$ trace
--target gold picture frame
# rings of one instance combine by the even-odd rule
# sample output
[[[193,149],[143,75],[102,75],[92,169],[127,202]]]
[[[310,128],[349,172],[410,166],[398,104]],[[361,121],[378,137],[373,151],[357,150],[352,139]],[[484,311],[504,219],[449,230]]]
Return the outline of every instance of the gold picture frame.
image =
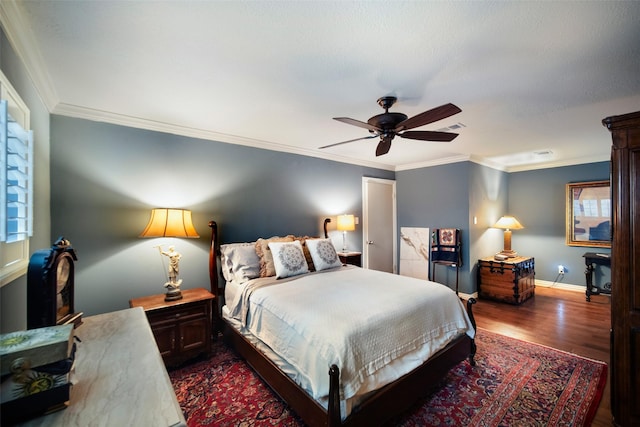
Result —
[[[609,181],[591,181],[591,182],[566,183],[566,244],[570,246],[597,247],[611,248],[611,190]]]

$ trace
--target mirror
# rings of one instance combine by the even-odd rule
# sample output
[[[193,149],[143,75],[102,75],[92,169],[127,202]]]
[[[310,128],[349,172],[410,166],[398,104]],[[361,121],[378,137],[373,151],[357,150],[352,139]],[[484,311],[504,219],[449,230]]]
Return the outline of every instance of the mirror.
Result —
[[[570,183],[566,185],[567,202],[566,207],[566,244],[570,246],[601,247],[611,248],[611,194],[609,181],[595,181],[591,182]]]

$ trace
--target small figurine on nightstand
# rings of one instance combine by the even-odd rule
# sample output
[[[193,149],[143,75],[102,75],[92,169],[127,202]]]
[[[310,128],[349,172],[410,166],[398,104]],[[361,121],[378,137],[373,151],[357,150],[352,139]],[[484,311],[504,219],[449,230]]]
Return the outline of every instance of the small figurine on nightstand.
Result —
[[[178,300],[182,298],[180,287],[182,279],[177,280],[177,276],[179,272],[179,262],[182,255],[176,251],[174,246],[169,246],[169,251],[163,251],[161,245],[157,245],[161,255],[166,255],[169,259],[168,278],[170,280],[163,285],[168,289],[165,297],[165,301],[169,301]]]

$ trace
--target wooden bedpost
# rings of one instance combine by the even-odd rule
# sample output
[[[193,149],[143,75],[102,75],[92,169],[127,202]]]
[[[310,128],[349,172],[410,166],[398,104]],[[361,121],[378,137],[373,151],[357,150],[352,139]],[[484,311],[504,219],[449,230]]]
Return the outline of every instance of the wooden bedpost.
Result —
[[[219,255],[218,234],[217,223],[214,221],[210,221],[208,225],[211,229],[211,236],[209,256],[209,266],[210,288],[210,292],[216,296],[213,317],[213,329],[214,337],[217,333],[218,329],[221,326],[217,320],[221,318],[220,314],[221,306],[221,298],[218,279],[217,264],[217,256]]]
[[[323,229],[325,238],[328,238],[327,224],[331,222],[331,218],[325,218],[323,224]]]
[[[334,427],[342,425],[341,416],[340,403],[339,370],[338,365],[332,364],[329,370],[330,382],[329,386],[328,407],[328,427]]]
[[[467,312],[470,320],[474,329],[477,334],[477,329],[475,319],[473,315],[472,306],[478,302],[475,298],[469,298],[467,301]],[[475,338],[471,340],[471,347],[469,357],[469,361],[472,366],[475,366],[475,360],[474,358],[476,353],[476,349]]]

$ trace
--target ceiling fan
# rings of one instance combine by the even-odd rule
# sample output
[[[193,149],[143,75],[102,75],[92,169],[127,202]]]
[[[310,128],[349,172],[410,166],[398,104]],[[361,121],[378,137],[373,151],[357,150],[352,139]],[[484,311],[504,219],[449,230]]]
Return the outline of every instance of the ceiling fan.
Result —
[[[392,140],[397,136],[403,138],[428,141],[449,142],[456,138],[459,134],[455,133],[436,131],[409,131],[411,129],[444,119],[461,112],[460,108],[453,104],[449,103],[421,113],[410,118],[406,115],[401,113],[389,112],[389,108],[395,104],[397,98],[393,96],[386,96],[378,99],[378,103],[386,112],[372,117],[366,122],[344,117],[337,117],[333,120],[368,129],[372,135],[319,147],[321,149],[332,147],[360,140],[380,137],[380,141],[376,149],[376,156],[380,156],[389,152]]]

